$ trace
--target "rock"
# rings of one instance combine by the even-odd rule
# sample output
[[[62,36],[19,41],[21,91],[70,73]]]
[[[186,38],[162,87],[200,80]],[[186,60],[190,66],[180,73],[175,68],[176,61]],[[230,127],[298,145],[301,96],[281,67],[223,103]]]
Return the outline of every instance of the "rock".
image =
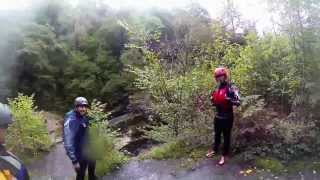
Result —
[[[149,114],[149,109],[151,102],[150,97],[147,93],[141,92],[140,92],[129,96],[129,104],[127,108],[129,112],[136,113],[142,113],[146,116],[144,117],[147,118],[147,114]]]
[[[109,119],[109,124],[111,127],[122,128],[128,128],[128,126],[136,125],[142,121],[147,121],[148,117],[148,109],[150,102],[150,97],[145,93],[141,92],[137,92],[137,93],[132,94],[127,97],[128,102],[127,102],[116,107],[111,111],[111,116],[109,116],[110,120]]]
[[[127,134],[131,137],[136,138],[140,137],[144,135],[144,132],[141,130],[146,126],[146,122],[144,120],[137,123],[138,124],[128,126],[127,130],[128,128],[128,130]]]
[[[270,125],[266,125],[266,129],[269,130],[270,130],[275,126],[272,124],[268,124]]]
[[[111,118],[111,119],[115,117],[123,115],[127,113],[127,108],[126,106],[128,105],[124,104],[126,105],[120,104],[122,105],[119,105],[113,108],[110,112],[109,118]]]
[[[274,111],[269,112],[269,115],[273,118],[279,117],[279,116],[278,112]]]
[[[122,136],[124,137],[119,138],[118,142],[117,140],[115,147],[116,145],[116,149],[120,150],[121,149],[132,141],[131,138],[132,140],[132,138],[126,135]]]
[[[144,120],[144,117],[142,113],[136,114],[132,113],[128,113],[114,118],[110,120],[109,119],[109,124],[111,127],[118,128],[126,128],[131,125],[134,125]]]
[[[121,148],[121,151],[127,151],[131,153],[132,155],[136,156],[142,151],[151,147],[154,143],[154,142],[145,138],[139,138],[137,139],[133,139]]]
[[[141,137],[145,134],[141,131],[146,125],[151,114],[149,109],[151,102],[150,98],[148,94],[143,92],[135,92],[135,93],[127,96],[126,100],[111,110],[111,114],[108,118],[110,127],[116,129],[120,129],[123,134],[125,134],[122,142],[118,146],[121,150],[127,154],[131,154],[136,155],[141,151],[142,151],[143,147],[148,147],[149,141],[143,137]]]
[[[56,144],[61,143],[63,142],[63,138],[61,137],[57,138],[56,137],[55,142]]]

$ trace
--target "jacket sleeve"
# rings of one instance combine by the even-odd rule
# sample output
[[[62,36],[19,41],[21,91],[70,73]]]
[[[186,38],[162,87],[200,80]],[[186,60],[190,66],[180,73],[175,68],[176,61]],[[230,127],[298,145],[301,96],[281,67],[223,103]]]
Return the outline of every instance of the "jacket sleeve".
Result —
[[[29,180],[30,178],[27,170],[25,166],[23,164],[19,172],[18,176],[18,180],[21,180],[19,179],[24,180]]]
[[[64,123],[64,134],[63,132],[64,138],[64,147],[69,158],[71,159],[72,163],[77,163],[78,161],[77,156],[76,158],[75,141],[75,137],[78,130],[77,124],[75,123],[76,121],[71,117],[66,116]]]

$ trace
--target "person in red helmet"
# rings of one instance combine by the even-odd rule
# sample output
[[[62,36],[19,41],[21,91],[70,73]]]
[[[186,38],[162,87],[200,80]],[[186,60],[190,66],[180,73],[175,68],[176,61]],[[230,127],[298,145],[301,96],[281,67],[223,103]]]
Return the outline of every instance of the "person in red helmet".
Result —
[[[212,92],[210,98],[212,105],[216,107],[216,113],[214,121],[214,129],[215,133],[214,142],[212,146],[212,149],[207,152],[206,157],[211,157],[215,155],[218,151],[221,141],[221,134],[223,134],[224,142],[223,150],[222,155],[217,165],[224,165],[226,156],[229,154],[230,148],[231,132],[233,124],[234,119],[234,115],[233,108],[240,105],[240,100],[239,91],[237,87],[232,84],[228,81],[229,76],[227,68],[221,67],[215,69],[214,73],[214,77],[218,85],[216,89]]]

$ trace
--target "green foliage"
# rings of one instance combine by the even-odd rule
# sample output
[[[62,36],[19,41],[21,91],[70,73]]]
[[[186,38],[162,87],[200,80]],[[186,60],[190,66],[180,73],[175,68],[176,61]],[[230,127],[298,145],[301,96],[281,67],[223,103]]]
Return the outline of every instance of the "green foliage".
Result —
[[[291,162],[287,164],[286,169],[287,169],[289,173],[295,173],[300,172],[307,171],[311,172],[314,171],[318,172],[320,169],[320,163],[318,159],[313,157],[305,157],[307,158],[297,159],[299,160],[294,160]]]
[[[16,50],[17,60],[14,66],[15,71],[13,80],[9,83],[14,97],[19,91],[29,95],[35,94],[35,99],[41,108],[49,110],[61,111],[65,111],[76,96],[85,96],[89,99],[99,98],[110,105],[117,104],[127,92],[128,87],[131,87],[132,76],[125,72],[123,68],[128,61],[121,61],[120,58],[123,52],[125,44],[128,42],[128,34],[125,28],[121,26],[117,18],[113,16],[106,18],[102,18],[98,16],[98,11],[102,12],[107,7],[102,7],[98,10],[94,5],[83,6],[83,3],[79,3],[79,7],[73,9],[66,4],[56,1],[42,3],[40,8],[35,13],[35,22],[27,23],[21,27],[23,33]],[[85,9],[89,11],[85,21],[81,21],[82,16],[77,11],[81,9]],[[66,17],[72,16],[67,22]],[[76,15],[80,17],[73,17]]]
[[[163,144],[157,147],[152,148],[147,154],[142,157],[144,160],[145,158],[152,159],[162,160],[167,159],[176,159],[180,158],[185,157],[188,155],[189,151],[185,143],[181,141],[174,141],[176,142],[171,142]]]
[[[207,158],[203,155],[205,154],[209,151],[207,150],[211,147],[203,146],[199,146],[201,147],[197,147],[193,148],[189,154],[189,157],[196,161],[200,160],[198,159],[202,159]],[[219,158],[217,157],[219,156],[215,156],[215,157],[212,158],[214,159]]]
[[[241,154],[243,160],[248,161],[254,160],[256,156],[269,157],[274,157],[280,160],[287,162],[293,159],[312,154],[312,152],[316,152],[314,148],[317,137],[315,124],[311,123],[301,122],[290,119],[285,115],[266,107],[264,101],[258,96],[250,96],[243,99],[243,104],[238,113],[241,115],[235,123],[233,131],[233,137],[234,141],[233,145],[235,151]]]
[[[19,155],[23,158],[33,158],[37,156],[40,151],[48,151],[52,143],[50,139],[44,119],[39,112],[36,112],[36,108],[34,105],[34,101],[33,96],[27,96],[20,94],[15,99],[9,99],[9,104],[12,111],[13,116],[14,120],[15,120],[13,124],[9,127],[7,137],[7,144],[8,148]]]
[[[160,115],[162,121],[160,126],[154,126],[152,131],[146,132],[146,135],[160,142],[168,142],[175,138],[186,140],[190,142],[194,142],[203,143],[207,138],[200,135],[206,134],[211,130],[207,128],[211,126],[212,121],[209,103],[204,99],[210,91],[211,81],[211,76],[208,72],[207,65],[203,65],[196,68],[189,74],[185,76],[178,75],[174,76],[168,76],[164,70],[158,62],[155,55],[149,54],[147,57],[150,64],[149,66],[142,69],[135,69],[134,71],[138,77],[136,84],[140,89],[147,89],[154,99],[153,109]],[[206,112],[202,112],[203,109]]]
[[[97,101],[93,101],[91,104],[91,108],[88,115],[90,119],[89,138],[87,147],[88,147],[87,151],[87,155],[92,159],[97,160],[97,165],[96,170],[98,176],[102,176],[110,172],[120,166],[126,163],[127,159],[124,155],[115,148],[116,139],[117,133],[109,128],[108,125],[107,115],[104,111],[105,105]]]
[[[285,169],[285,167],[279,160],[273,159],[266,159],[258,158],[256,161],[257,168],[258,167],[264,169],[268,169],[275,173],[279,173]]]
[[[12,81],[11,86],[15,89],[14,93],[18,92],[22,92],[29,95],[35,93],[35,100],[38,102],[51,102],[42,104],[48,107],[46,108],[51,108],[60,102],[64,94],[62,93],[64,80],[63,79],[63,69],[67,63],[63,60],[68,57],[67,53],[67,49],[64,44],[60,43],[55,39],[55,35],[50,27],[36,24],[30,24],[25,27],[25,31],[23,35],[24,38],[22,42],[21,48],[17,50],[18,58],[15,67],[17,71],[15,73],[15,81]],[[61,93],[59,97],[54,97],[60,93]]]
[[[293,53],[293,50],[290,46],[289,39],[285,36],[277,37],[279,36],[268,35],[260,39],[256,39],[258,38],[252,35],[247,37],[249,42],[243,51],[242,58],[247,59],[248,63],[252,66],[250,71],[247,76],[251,75],[249,88],[251,89],[251,93],[259,93],[265,97],[269,100],[271,99],[280,100],[281,105],[285,106],[292,102],[295,94],[298,90],[300,83],[298,78],[297,80],[297,71],[295,67],[295,61]]]
[[[96,174],[100,177],[101,177],[114,170],[125,164],[128,160],[129,159],[122,154],[117,151],[113,150],[108,152],[103,159],[97,161],[96,168]]]

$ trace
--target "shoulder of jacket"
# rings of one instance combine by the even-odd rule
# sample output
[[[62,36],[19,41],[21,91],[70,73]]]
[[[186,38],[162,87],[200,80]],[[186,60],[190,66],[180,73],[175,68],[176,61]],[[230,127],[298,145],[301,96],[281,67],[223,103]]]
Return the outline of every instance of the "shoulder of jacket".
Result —
[[[75,113],[75,111],[73,110],[71,110],[64,115],[67,116],[74,115]]]
[[[22,162],[18,157],[11,152],[10,151],[6,151],[6,153],[10,156],[14,158],[22,164],[21,162]]]
[[[8,151],[6,153],[8,154],[4,155],[1,155],[0,158],[2,161],[2,163],[7,163],[12,165],[12,168],[13,166],[16,170],[20,170],[23,166],[23,165],[20,159],[10,152]]]
[[[76,113],[72,110],[68,112],[65,114],[65,119],[75,119],[76,117]]]
[[[77,124],[76,121],[77,123],[76,119],[77,121],[76,115],[74,111],[69,111],[71,112],[66,113],[64,120],[64,126],[68,126],[69,124],[73,124],[73,125]]]

